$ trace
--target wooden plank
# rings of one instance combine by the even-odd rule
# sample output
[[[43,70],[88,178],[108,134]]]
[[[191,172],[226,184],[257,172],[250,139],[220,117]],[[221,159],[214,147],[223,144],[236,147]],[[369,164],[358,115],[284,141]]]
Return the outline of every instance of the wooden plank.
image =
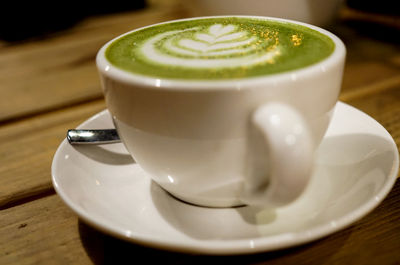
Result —
[[[339,14],[339,18],[335,24],[328,29],[342,39],[346,46],[347,50],[347,58],[345,68],[343,84],[343,91],[348,91],[388,79],[399,77],[400,73],[400,48],[397,39],[388,35],[383,37],[382,31],[390,34],[390,27],[377,27],[380,25],[373,20],[372,21],[361,19],[357,16],[352,17],[353,12],[347,8],[342,8]]]
[[[384,38],[380,31],[390,32],[391,28],[396,26],[389,23],[382,23],[371,17],[363,16],[362,18],[352,10],[347,8],[342,8],[340,14],[340,20],[330,30],[339,36],[344,42],[347,48],[347,57],[343,79],[343,84],[340,99],[356,107],[370,115],[383,125],[391,134],[400,148],[400,122],[399,118],[400,114],[399,110],[400,106],[400,49],[397,39],[386,36]],[[375,23],[372,28],[369,23]]]
[[[166,6],[162,8],[153,8],[139,11],[89,18],[76,26],[50,38],[37,41],[24,43],[17,45],[0,47],[0,85],[3,95],[0,99],[0,120],[7,120],[73,104],[102,97],[97,71],[95,65],[95,56],[100,47],[113,38],[127,31],[146,25],[182,17],[183,13],[180,9],[176,9]]]
[[[128,261],[146,260],[149,264],[208,264],[343,264],[396,264],[400,262],[400,255],[397,254],[400,247],[400,210],[397,206],[400,202],[400,182],[395,187],[389,195],[377,209],[350,227],[320,240],[301,246],[289,249],[252,255],[230,256],[215,256],[182,254],[149,248],[120,240],[104,234],[86,224],[79,222],[77,218],[60,200],[56,194],[21,205],[1,211],[0,226],[0,264],[12,264],[119,264]]]
[[[394,139],[399,149],[400,149],[400,78],[394,78],[393,79],[385,80],[381,82],[367,86],[359,90],[354,90],[347,93],[342,93],[340,99],[361,110],[370,115],[385,127]]]
[[[75,215],[64,206],[56,195],[48,197],[5,210],[1,211],[0,226],[1,226],[0,237],[0,264],[86,264],[91,264],[90,258],[82,245],[79,233],[78,221]]]
[[[0,191],[0,209],[10,206],[21,200],[43,193],[47,193],[52,190],[51,177],[50,173],[52,158],[58,146],[65,137],[67,129],[74,128],[80,123],[94,114],[105,108],[105,104],[103,100],[99,100],[93,102],[57,111],[44,114],[27,119],[5,125],[0,127]]]
[[[390,80],[396,83],[400,76],[399,67],[394,65],[388,64],[383,61],[371,61],[359,62],[351,61],[355,59],[349,58],[346,63],[344,72],[343,79],[342,91],[347,93],[354,90],[362,90],[370,85],[375,83],[379,83],[384,80]],[[351,51],[349,49],[349,54]]]

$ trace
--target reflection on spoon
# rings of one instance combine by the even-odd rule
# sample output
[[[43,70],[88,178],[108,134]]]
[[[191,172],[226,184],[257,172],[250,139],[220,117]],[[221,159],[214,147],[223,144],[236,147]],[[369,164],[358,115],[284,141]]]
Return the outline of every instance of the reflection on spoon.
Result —
[[[78,129],[72,129],[67,131],[67,139],[69,143],[74,145],[77,144],[105,144],[116,143],[120,142],[120,139],[118,134],[116,130],[114,129],[98,129],[94,130],[86,129],[82,130]]]

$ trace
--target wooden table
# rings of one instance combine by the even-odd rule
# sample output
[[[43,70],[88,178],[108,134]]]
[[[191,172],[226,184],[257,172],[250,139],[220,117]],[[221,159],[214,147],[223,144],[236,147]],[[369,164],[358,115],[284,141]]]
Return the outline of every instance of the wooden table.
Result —
[[[87,18],[71,28],[46,38],[13,44],[0,41],[0,87],[2,95],[0,99],[0,264],[65,264],[116,263],[125,260],[134,262],[143,257],[147,263],[161,259],[162,263],[173,264],[338,264],[400,264],[400,183],[397,183],[389,195],[378,208],[349,228],[317,241],[299,247],[247,256],[229,257],[214,257],[172,253],[125,242],[104,234],[81,222],[74,213],[65,206],[54,192],[51,182],[50,167],[55,150],[63,139],[68,128],[73,128],[92,115],[105,108],[94,60],[97,50],[108,40],[131,29],[158,22],[187,16],[186,10],[165,1],[137,11]],[[344,8],[340,13],[338,21],[330,30],[343,39],[349,50],[340,99],[366,112],[388,129],[399,147],[400,143],[400,70],[399,19],[378,16],[368,22],[364,19],[372,17]],[[373,30],[365,30],[365,26],[372,26]]]

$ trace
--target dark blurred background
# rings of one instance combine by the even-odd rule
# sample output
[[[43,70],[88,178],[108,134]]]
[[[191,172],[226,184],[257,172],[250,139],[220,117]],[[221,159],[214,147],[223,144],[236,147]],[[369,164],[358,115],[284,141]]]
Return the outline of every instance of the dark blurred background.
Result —
[[[58,32],[71,27],[83,19],[90,16],[128,11],[145,8],[146,4],[146,0],[115,0],[107,2],[103,1],[80,1],[73,0],[69,1],[15,1],[9,2],[3,1],[0,13],[0,40],[11,42],[16,42],[34,38],[41,38]],[[344,2],[349,8],[368,13],[389,16],[393,19],[399,20],[393,24],[400,26],[400,6],[396,0],[344,0]],[[379,29],[374,31],[383,34],[387,34]],[[367,28],[364,23],[363,28]]]
[[[55,32],[69,28],[83,19],[90,16],[135,10],[145,7],[145,0],[137,0],[89,1],[78,1],[74,0],[66,1],[18,1],[2,1],[0,10],[0,39],[11,42],[24,40],[32,38],[39,38]]]
[[[400,14],[400,8],[399,1],[393,0],[347,0],[346,2],[349,7],[355,9],[368,12],[382,14],[397,16],[399,16]]]

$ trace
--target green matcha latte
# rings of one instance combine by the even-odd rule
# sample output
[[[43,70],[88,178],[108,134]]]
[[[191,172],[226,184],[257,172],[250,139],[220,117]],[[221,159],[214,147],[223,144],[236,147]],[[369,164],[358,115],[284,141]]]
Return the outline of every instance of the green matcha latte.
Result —
[[[301,25],[286,22],[253,17],[213,17],[176,21],[152,26],[140,29],[123,36],[112,42],[105,52],[106,57],[114,66],[129,72],[150,77],[174,79],[219,80],[264,76],[298,69],[317,63],[331,55],[335,47],[334,42],[327,36],[317,31]]]

